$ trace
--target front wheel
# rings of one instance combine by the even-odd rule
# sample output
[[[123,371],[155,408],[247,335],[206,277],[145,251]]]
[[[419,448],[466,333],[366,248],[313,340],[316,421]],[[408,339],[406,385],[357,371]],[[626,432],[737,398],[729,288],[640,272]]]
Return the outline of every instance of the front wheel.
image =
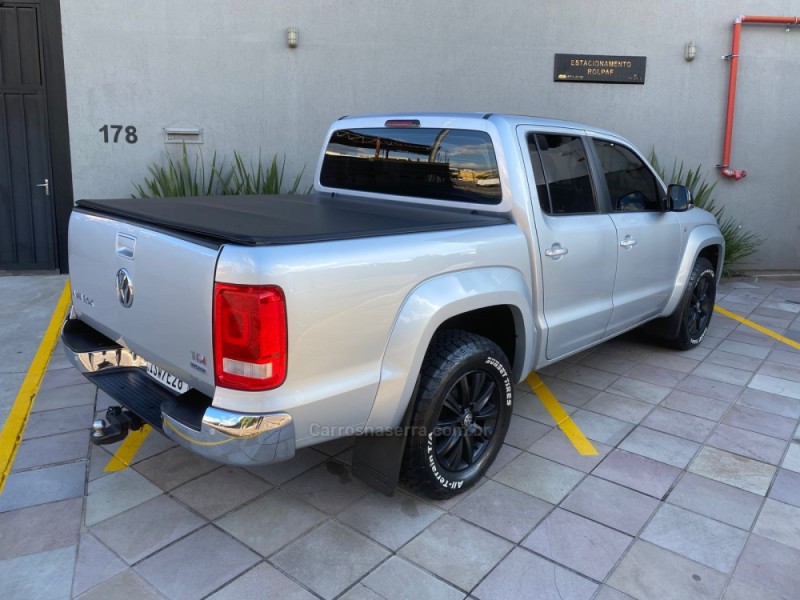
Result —
[[[696,262],[683,299],[675,315],[679,320],[677,324],[677,336],[672,342],[673,346],[681,350],[688,350],[700,344],[704,338],[711,319],[715,303],[716,289],[716,280],[714,268],[708,259],[700,257]]]
[[[408,441],[404,456],[404,476],[415,491],[436,499],[448,498],[473,486],[481,477],[494,460],[502,445],[512,414],[513,390],[507,358],[501,349],[489,339],[460,330],[448,330],[435,334],[423,363]]]

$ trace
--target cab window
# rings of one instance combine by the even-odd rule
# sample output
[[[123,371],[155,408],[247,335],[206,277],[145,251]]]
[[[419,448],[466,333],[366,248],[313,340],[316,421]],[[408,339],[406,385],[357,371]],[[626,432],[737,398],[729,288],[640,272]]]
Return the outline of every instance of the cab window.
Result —
[[[555,215],[588,214],[597,212],[597,205],[590,177],[586,154],[581,137],[556,134],[529,134],[527,140],[541,207],[546,214]]]
[[[612,210],[620,212],[662,211],[662,196],[661,187],[647,166],[629,149],[617,143],[604,140],[593,139],[593,144],[603,170],[605,180],[610,196]]]

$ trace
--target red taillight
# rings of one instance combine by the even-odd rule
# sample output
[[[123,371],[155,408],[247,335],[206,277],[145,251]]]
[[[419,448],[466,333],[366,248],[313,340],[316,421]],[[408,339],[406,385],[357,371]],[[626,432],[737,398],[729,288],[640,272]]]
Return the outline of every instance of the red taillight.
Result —
[[[385,121],[385,127],[390,128],[415,128],[420,127],[420,120],[402,119],[393,119]]]
[[[214,298],[214,359],[216,384],[223,387],[244,390],[266,390],[280,386],[284,381],[286,374],[287,352],[287,332],[285,298],[281,288],[274,286],[250,286],[216,283]]]

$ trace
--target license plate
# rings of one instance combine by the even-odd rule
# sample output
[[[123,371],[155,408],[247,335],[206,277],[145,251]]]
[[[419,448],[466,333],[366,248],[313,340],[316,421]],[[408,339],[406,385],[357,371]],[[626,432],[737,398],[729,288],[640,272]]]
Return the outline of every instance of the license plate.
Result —
[[[154,379],[166,387],[180,394],[182,394],[189,390],[189,386],[176,376],[151,363],[147,363],[147,373]]]

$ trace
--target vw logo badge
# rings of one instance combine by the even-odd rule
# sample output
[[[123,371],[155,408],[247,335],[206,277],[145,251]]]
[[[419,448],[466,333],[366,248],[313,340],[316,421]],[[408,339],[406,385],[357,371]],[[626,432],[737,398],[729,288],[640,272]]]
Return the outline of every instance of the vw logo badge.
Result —
[[[134,297],[134,292],[131,280],[130,275],[126,269],[122,268],[116,273],[116,291],[119,302],[123,307],[128,308],[132,305]]]

